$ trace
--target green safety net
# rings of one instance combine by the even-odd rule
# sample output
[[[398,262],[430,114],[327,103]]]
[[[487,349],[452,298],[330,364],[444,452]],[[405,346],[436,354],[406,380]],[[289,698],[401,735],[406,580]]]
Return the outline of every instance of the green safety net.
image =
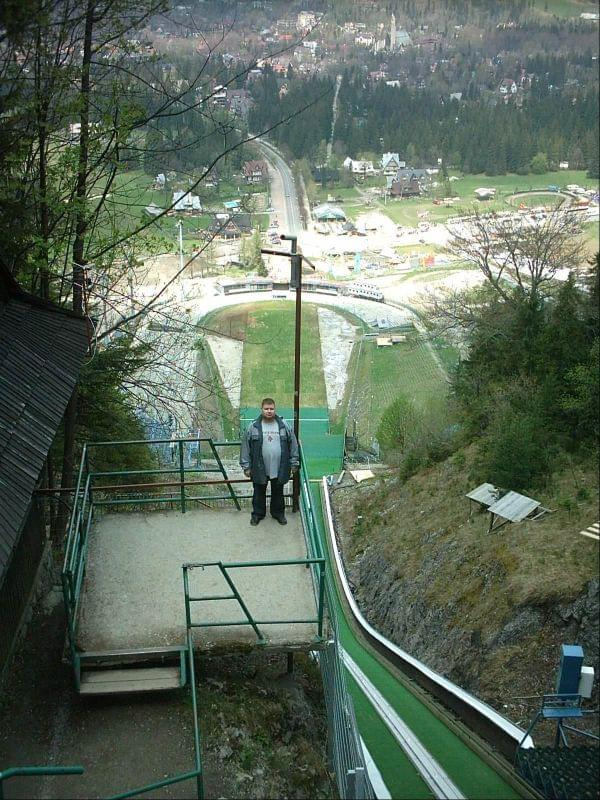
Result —
[[[338,473],[342,469],[344,446],[344,436],[330,433],[328,409],[320,407],[300,407],[300,439],[307,465],[309,478],[319,478],[323,475]],[[240,409],[240,425],[242,432],[246,429],[249,423],[258,417],[261,410],[257,407],[246,407]],[[293,409],[289,407],[276,408],[278,414],[293,427]]]

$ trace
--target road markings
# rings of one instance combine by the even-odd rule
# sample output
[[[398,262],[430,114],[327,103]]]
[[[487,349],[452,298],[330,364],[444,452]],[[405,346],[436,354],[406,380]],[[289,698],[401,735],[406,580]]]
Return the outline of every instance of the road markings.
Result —
[[[579,532],[581,536],[582,535],[593,539],[600,542],[600,521],[588,526],[588,528]]]

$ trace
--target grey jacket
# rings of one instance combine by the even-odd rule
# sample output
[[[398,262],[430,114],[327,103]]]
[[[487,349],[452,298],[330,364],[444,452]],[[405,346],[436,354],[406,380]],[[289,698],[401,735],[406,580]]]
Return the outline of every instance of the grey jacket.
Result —
[[[251,423],[245,431],[241,441],[240,465],[244,471],[249,470],[252,481],[259,484],[267,484],[268,480],[262,454],[263,435],[262,426],[262,415]],[[299,453],[298,444],[294,433],[288,424],[276,414],[275,419],[279,426],[281,449],[281,456],[277,480],[281,483],[285,483],[290,480],[291,469],[299,467]]]

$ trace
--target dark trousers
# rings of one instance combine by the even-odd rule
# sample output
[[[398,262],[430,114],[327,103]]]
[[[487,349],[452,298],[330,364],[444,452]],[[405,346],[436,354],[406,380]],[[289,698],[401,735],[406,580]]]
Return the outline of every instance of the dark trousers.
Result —
[[[284,515],[285,511],[284,498],[283,494],[284,484],[279,482],[277,477],[269,480],[271,485],[270,514],[274,517],[280,517]],[[253,483],[252,514],[262,520],[266,515],[266,493],[268,484],[263,484]]]

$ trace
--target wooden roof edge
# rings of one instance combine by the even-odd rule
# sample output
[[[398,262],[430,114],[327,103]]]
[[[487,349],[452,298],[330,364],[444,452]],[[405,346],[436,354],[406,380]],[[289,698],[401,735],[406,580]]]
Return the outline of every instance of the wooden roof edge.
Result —
[[[64,315],[75,319],[84,320],[84,316],[70,309],[64,308],[50,301],[28,292],[19,284],[4,262],[0,258],[0,301],[18,300],[40,309]]]

